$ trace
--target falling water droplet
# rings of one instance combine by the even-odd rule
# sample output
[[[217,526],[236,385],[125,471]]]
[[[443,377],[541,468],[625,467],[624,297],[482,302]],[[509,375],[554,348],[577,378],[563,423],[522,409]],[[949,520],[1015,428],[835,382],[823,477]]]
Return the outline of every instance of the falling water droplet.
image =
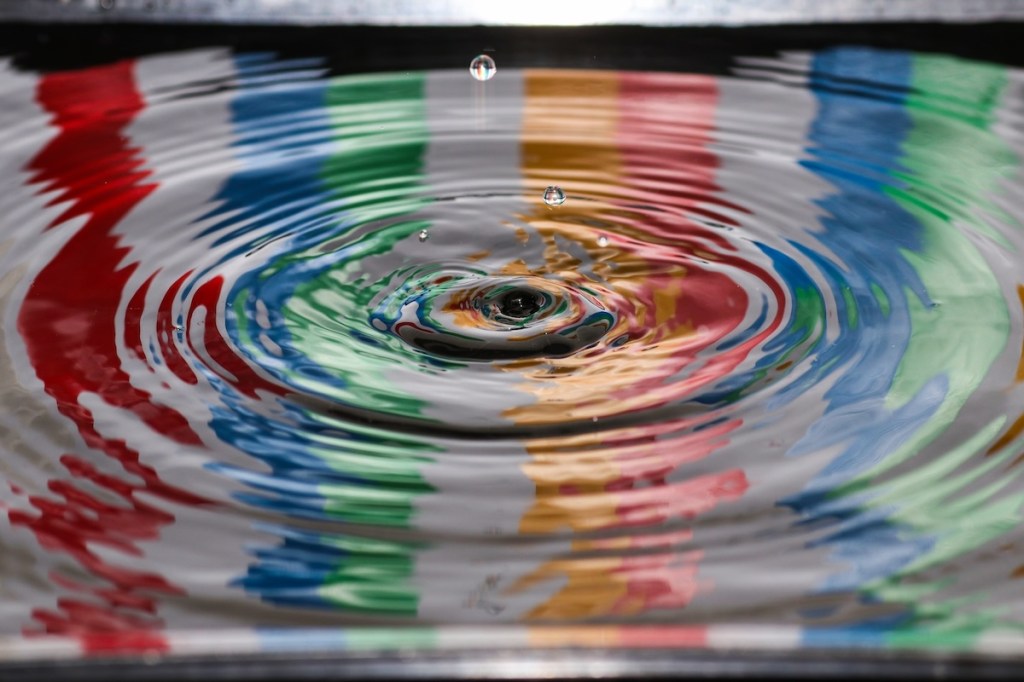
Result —
[[[429,237],[429,233],[426,229],[422,229],[418,234],[418,238],[420,242],[426,242]]]
[[[496,66],[494,61],[490,56],[482,54],[473,59],[470,65],[469,70],[474,79],[478,81],[486,81],[492,78],[496,72]]]
[[[544,203],[550,206],[558,206],[564,203],[566,196],[563,190],[557,186],[550,186],[545,189],[543,196]]]
[[[597,240],[597,245],[601,248],[607,247],[609,242],[608,238],[602,234]]]

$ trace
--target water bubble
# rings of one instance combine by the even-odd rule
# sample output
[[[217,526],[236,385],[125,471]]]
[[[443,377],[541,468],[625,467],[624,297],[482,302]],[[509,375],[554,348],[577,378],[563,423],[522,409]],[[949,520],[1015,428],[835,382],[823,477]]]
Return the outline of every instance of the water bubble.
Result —
[[[557,186],[548,186],[545,190],[543,196],[544,203],[550,206],[558,206],[564,203],[566,196],[563,190]]]
[[[473,59],[470,65],[469,70],[474,79],[481,81],[486,81],[492,78],[496,72],[496,66],[494,60],[488,55],[482,54]]]
[[[420,242],[426,242],[429,237],[429,233],[427,229],[422,229],[418,234],[418,238]]]
[[[609,242],[608,238],[602,234],[597,240],[597,245],[601,248],[607,247]]]

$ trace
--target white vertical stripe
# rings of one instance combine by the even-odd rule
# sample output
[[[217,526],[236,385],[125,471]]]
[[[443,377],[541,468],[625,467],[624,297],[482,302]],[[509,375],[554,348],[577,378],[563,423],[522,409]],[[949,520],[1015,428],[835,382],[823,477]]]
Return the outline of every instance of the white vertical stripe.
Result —
[[[711,649],[734,650],[754,650],[763,651],[767,650],[790,651],[799,649],[802,641],[802,630],[798,627],[779,625],[724,625],[709,627],[707,631],[707,647]]]
[[[447,539],[417,553],[414,582],[420,594],[420,618],[465,622],[504,622],[517,619],[560,587],[556,580],[517,596],[501,593],[518,578],[535,569],[547,557],[560,552],[549,540],[527,545],[510,544],[506,538],[518,535],[519,522],[535,502],[535,485],[521,470],[531,459],[522,440],[509,437],[483,445],[480,441],[434,440],[441,448],[422,469],[422,475],[438,492],[416,498],[415,527]],[[430,143],[424,163],[426,191],[435,196],[472,195],[464,201],[438,203],[421,211],[432,224],[430,239],[416,248],[423,262],[442,262],[453,253],[464,257],[475,251],[490,251],[476,265],[486,270],[498,270],[510,261],[504,243],[516,253],[522,248],[509,224],[532,209],[523,196],[520,134],[525,103],[523,71],[503,68],[493,80],[478,84],[464,70],[431,72],[426,81],[426,109]],[[436,417],[478,426],[507,423],[502,412],[535,399],[514,389],[523,379],[516,373],[473,367],[445,372],[436,385],[420,372],[405,374],[393,372],[389,378],[430,405],[441,401]],[[472,394],[473,402],[456,411],[444,401],[455,382],[461,400]],[[479,543],[480,536],[505,542]],[[478,538],[472,542],[457,540],[458,535]]]
[[[78,640],[66,637],[12,638],[0,638],[0,663],[28,662],[37,661],[47,663],[57,660],[75,659],[81,657],[83,653],[81,645]]]

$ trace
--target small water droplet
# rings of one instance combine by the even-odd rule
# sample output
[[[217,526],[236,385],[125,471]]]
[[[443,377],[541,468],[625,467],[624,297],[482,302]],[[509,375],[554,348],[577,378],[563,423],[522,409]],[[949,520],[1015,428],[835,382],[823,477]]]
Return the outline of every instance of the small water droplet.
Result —
[[[564,203],[566,196],[563,190],[557,186],[548,186],[545,190],[543,196],[544,203],[550,206],[558,206]]]
[[[470,65],[469,70],[474,79],[478,81],[486,81],[491,79],[496,73],[496,66],[494,60],[488,55],[482,54],[473,59]]]
[[[426,229],[422,229],[418,234],[418,238],[420,242],[426,242],[429,237],[429,233]]]
[[[598,238],[597,243],[600,248],[608,247],[609,239],[603,235]]]

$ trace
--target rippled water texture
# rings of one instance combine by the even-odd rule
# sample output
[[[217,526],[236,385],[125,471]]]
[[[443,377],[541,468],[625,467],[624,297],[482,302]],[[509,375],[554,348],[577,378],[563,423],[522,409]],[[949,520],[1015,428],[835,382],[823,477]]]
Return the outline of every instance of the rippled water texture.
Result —
[[[0,635],[146,632],[131,641],[159,649],[171,632],[199,628],[506,623],[686,624],[695,642],[733,624],[790,628],[793,647],[831,641],[970,648],[985,634],[1024,627],[1022,532],[1024,416],[1022,301],[1024,75],[1012,69],[940,56],[846,48],[733,62],[732,75],[518,69],[506,64],[486,83],[458,70],[335,77],[319,60],[201,50],[44,75],[0,66]],[[549,185],[564,189],[563,205],[544,204]]]

